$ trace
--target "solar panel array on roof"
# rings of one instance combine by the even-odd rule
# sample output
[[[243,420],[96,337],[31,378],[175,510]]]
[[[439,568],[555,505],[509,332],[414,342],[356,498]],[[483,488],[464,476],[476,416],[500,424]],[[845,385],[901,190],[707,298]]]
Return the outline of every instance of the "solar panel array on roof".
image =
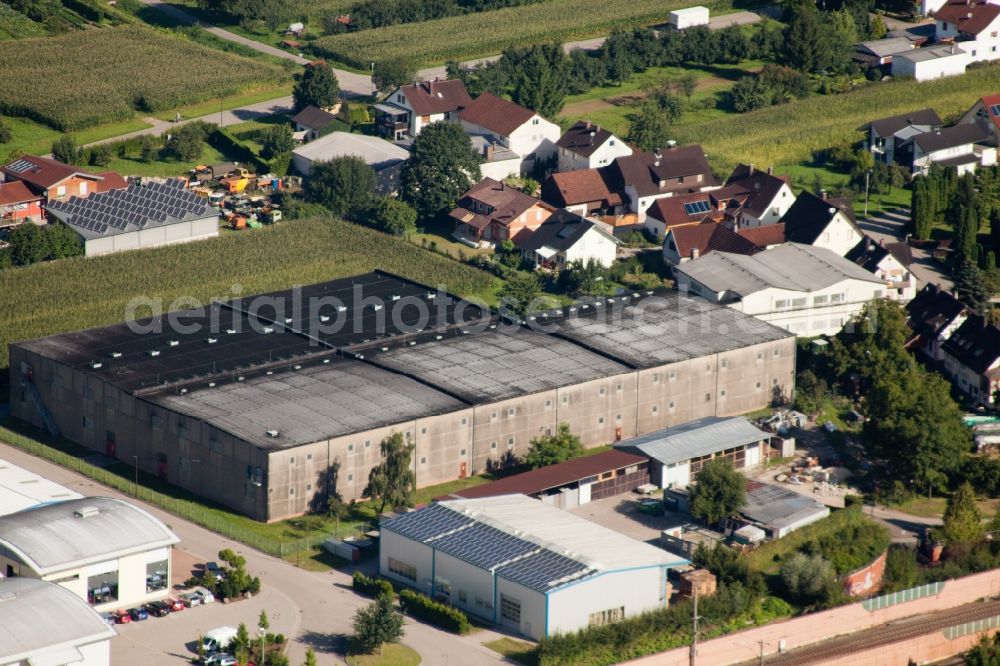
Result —
[[[47,208],[63,222],[99,235],[107,234],[111,227],[119,231],[138,230],[151,226],[201,218],[211,214],[206,200],[185,189],[182,181],[172,179],[166,183],[151,182],[144,185],[131,184],[128,188],[111,190],[84,198],[75,196],[66,201],[52,201]]]
[[[515,561],[502,567],[497,570],[497,575],[510,581],[540,592],[544,592],[569,579],[583,577],[589,570],[589,566],[560,554],[544,549],[530,557]]]
[[[708,212],[710,206],[708,200],[686,203],[684,205],[685,212],[689,215],[694,215]]]
[[[487,569],[509,562],[539,549],[535,544],[482,523],[474,523],[467,527],[428,542],[435,548],[472,565]]]
[[[1000,105],[991,105],[989,110],[991,115],[998,116],[1000,116]]]
[[[30,170],[38,168],[34,164],[26,160],[21,159],[14,162],[7,167],[8,170],[17,173],[24,173]]]
[[[474,521],[470,518],[438,504],[434,504],[428,507],[381,522],[382,527],[415,541],[424,542],[434,537],[471,525]]]

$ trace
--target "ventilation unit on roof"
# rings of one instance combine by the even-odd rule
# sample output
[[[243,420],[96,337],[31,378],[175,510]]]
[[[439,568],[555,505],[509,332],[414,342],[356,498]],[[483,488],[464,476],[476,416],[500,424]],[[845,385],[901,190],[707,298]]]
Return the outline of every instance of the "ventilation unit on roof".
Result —
[[[79,518],[87,518],[95,516],[99,514],[100,512],[99,508],[95,506],[84,506],[74,511],[74,515]]]
[[[430,300],[435,298],[436,296],[436,294],[432,293],[428,293],[426,296],[426,298]]]
[[[158,350],[149,350],[148,354],[149,354],[150,357],[155,357],[159,356],[161,352]]]
[[[92,369],[99,369],[102,367],[102,363],[97,361],[91,361],[88,366]]]
[[[273,375],[273,371],[269,370],[264,374],[269,375]]]
[[[391,298],[392,301],[396,301],[400,300],[400,296],[398,295],[392,295]]]
[[[411,341],[410,340],[409,345],[412,346],[416,345],[416,341]]]
[[[382,309],[383,306],[379,304],[373,306],[373,309],[377,311]]]
[[[236,333],[236,330],[231,328],[224,331],[228,334],[231,335]]]
[[[329,321],[330,317],[326,315],[321,315],[319,318],[320,322],[322,322],[324,323]]]
[[[291,324],[293,320],[291,317],[286,317],[284,320],[285,324]]]
[[[179,391],[180,394],[186,394],[188,390],[187,388],[181,388]]]
[[[263,328],[263,333],[265,334],[269,334],[274,332],[274,328],[269,326]]]
[[[241,375],[237,377],[237,381],[239,381],[241,382],[245,380],[245,377]]]
[[[338,312],[345,312],[347,308],[345,307],[347,306],[338,306],[337,309]]]
[[[302,366],[298,364],[297,364],[293,366],[294,371],[295,370],[300,370]]]
[[[328,364],[330,363],[330,359],[328,358],[327,358],[323,360],[323,364]]]
[[[266,431],[267,436],[271,438],[275,438],[279,437],[279,433],[280,434],[278,430],[271,429]]]
[[[208,387],[215,387],[216,385],[217,384],[213,381],[208,383]]]
[[[173,347],[180,345],[178,340],[169,340],[168,342],[168,346]]]
[[[217,338],[211,337],[210,337],[205,341],[209,344],[214,344],[217,342]]]
[[[438,335],[434,338],[437,340],[439,340],[443,339],[443,337],[442,335]]]
[[[381,347],[381,351],[384,352],[390,351],[389,350],[389,348],[387,347]]]
[[[118,358],[122,356],[122,352],[114,351],[109,353],[110,358]]]

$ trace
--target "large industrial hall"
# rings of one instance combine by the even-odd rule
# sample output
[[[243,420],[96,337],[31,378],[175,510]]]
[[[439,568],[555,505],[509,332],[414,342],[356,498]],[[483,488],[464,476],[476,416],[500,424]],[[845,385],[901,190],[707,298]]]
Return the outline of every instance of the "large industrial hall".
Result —
[[[741,414],[769,405],[776,393],[790,394],[794,384],[795,338],[788,332],[728,308],[666,292],[631,293],[533,315],[522,322],[382,271],[163,315],[153,318],[11,344],[11,414],[265,522],[286,518],[320,506],[334,489],[347,500],[360,497],[372,467],[380,462],[379,441],[397,431],[415,443],[414,469],[419,488],[483,471],[490,460],[526,453],[531,439],[567,423],[587,446],[601,445],[705,417]]]

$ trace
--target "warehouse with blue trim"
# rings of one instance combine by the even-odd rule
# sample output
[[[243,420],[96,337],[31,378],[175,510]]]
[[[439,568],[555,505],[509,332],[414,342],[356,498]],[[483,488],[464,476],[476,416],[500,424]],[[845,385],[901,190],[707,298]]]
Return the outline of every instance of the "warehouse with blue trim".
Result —
[[[606,624],[668,605],[667,569],[688,564],[687,560],[594,523],[569,512],[524,495],[507,495],[498,497],[446,501],[381,521],[380,574],[485,620],[534,639]]]

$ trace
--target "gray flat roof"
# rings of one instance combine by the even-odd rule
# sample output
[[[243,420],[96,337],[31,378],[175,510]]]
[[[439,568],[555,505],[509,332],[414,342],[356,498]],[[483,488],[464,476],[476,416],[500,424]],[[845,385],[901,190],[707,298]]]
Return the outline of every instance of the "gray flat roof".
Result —
[[[0,578],[0,663],[9,664],[27,663],[62,664],[82,661],[76,648],[117,636],[116,632],[81,598],[61,585],[26,577]]]
[[[604,304],[600,315],[575,317],[559,324],[557,335],[637,368],[651,367],[745,347],[750,345],[790,338],[791,333],[728,307],[711,304],[704,300],[683,296],[676,292],[667,292],[642,299],[637,305]]]
[[[809,497],[781,487],[752,481],[748,481],[746,501],[739,511],[745,517],[768,528],[775,529],[800,527],[829,515],[829,507]]]
[[[965,55],[965,50],[956,45],[947,45],[943,46],[938,46],[914,49],[910,51],[893,55],[894,59],[904,59],[916,62],[920,62],[952,57],[961,57]]]
[[[14,554],[23,563],[42,576],[68,569],[172,545],[179,542],[179,538],[159,520],[138,506],[115,498],[89,497],[40,506],[5,516],[0,516],[0,546]]]
[[[0,458],[0,516],[9,514],[48,503],[80,498],[82,495],[41,476]]]
[[[371,357],[375,363],[411,375],[436,386],[444,387],[473,403],[500,400],[630,372],[630,368],[565,340],[521,328],[507,332],[491,331],[475,335],[469,335],[394,349]]]
[[[337,131],[316,139],[294,150],[293,154],[314,162],[331,160],[337,157],[352,156],[362,157],[369,166],[381,167],[405,161],[411,154],[405,149],[378,137]]]
[[[706,417],[695,421],[619,442],[615,447],[624,448],[633,448],[665,465],[683,462],[693,458],[708,455],[729,449],[769,439],[771,435],[761,430],[742,417],[725,418],[721,417]]]
[[[151,403],[200,419],[213,426],[266,449],[280,449],[403,422],[412,419],[461,409],[467,405],[458,400],[407,377],[360,361],[334,356],[301,365],[301,369],[287,368],[268,374],[258,374],[241,381],[189,389],[186,393],[163,391],[143,397]],[[268,436],[269,429],[278,431],[278,437]]]
[[[714,252],[677,266],[676,270],[717,293],[728,292],[744,296],[769,288],[775,288],[793,291],[810,292],[826,288],[845,280],[852,279],[881,284],[885,281],[828,249],[797,243],[785,243],[754,255],[746,255],[723,252]]]

